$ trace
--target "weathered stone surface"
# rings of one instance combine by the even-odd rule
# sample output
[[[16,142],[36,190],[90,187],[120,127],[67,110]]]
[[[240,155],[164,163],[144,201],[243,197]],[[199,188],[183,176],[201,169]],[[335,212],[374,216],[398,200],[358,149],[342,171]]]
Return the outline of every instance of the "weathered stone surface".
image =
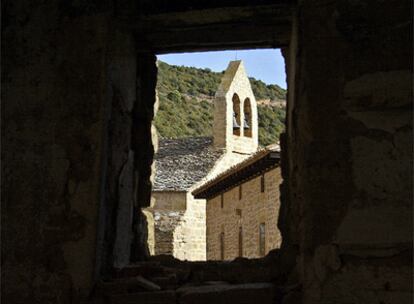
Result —
[[[176,289],[178,284],[177,274],[169,274],[168,275],[157,277],[152,277],[151,280],[158,285],[164,290],[167,289]]]
[[[407,252],[390,258],[380,259],[364,259],[348,256],[344,256],[344,266],[322,285],[323,303],[374,303],[377,301],[380,303],[411,303],[412,299],[412,285],[413,283],[412,270],[404,265],[407,262],[412,258],[412,253]]]
[[[184,287],[177,290],[180,304],[212,304],[210,303],[225,304],[231,303],[238,304],[255,304],[259,303],[268,304],[274,303],[275,292],[273,284],[267,283],[257,283],[255,284],[227,285],[199,286],[200,287]]]
[[[139,285],[145,289],[151,291],[157,291],[161,289],[158,285],[146,279],[141,276],[138,276],[134,278],[136,280],[138,285]]]
[[[370,1],[334,1],[329,3],[317,1],[301,1],[297,27],[293,32],[288,69],[289,79],[297,79],[289,85],[288,118],[285,148],[287,162],[282,169],[286,181],[281,214],[287,216],[280,221],[283,238],[299,248],[297,267],[302,287],[302,302],[307,303],[409,303],[407,285],[401,286],[401,282],[411,283],[412,264],[401,255],[412,243],[412,158],[405,153],[412,150],[412,49],[405,46],[412,44],[410,7],[409,1],[374,2]],[[393,31],[398,27],[399,36]]]
[[[314,262],[314,270],[316,275],[320,281],[324,281],[329,271],[335,271],[341,268],[341,263],[337,246],[331,245],[323,245],[318,247],[315,251]]]
[[[122,278],[107,282],[99,282],[96,287],[95,294],[97,297],[104,296],[109,296],[119,294],[123,294],[137,292],[153,291],[157,291],[161,290],[160,286],[140,276],[136,276],[134,277]]]
[[[161,291],[157,292],[144,292],[121,295],[118,295],[110,297],[110,304],[135,304],[139,303],[152,304],[176,304],[176,293],[173,291]]]
[[[133,177],[134,173],[133,162],[134,157],[132,151],[129,151],[127,160],[123,166],[120,174],[118,190],[119,194],[119,202],[117,210],[117,222],[116,226],[117,228],[114,249],[114,267],[121,268],[125,266],[129,263],[130,259],[132,232],[131,228],[133,220],[134,192]]]
[[[396,70],[398,71],[376,72],[370,74],[366,74],[345,84],[344,91],[344,97],[346,98],[345,105],[348,108],[359,109],[365,111],[372,108],[374,109],[383,108],[396,108],[410,104],[412,97],[412,74],[406,70]]]
[[[147,262],[135,263],[132,265],[127,266],[120,269],[115,270],[115,272],[114,276],[118,278],[139,276],[140,275],[145,277],[161,275],[165,274],[165,271],[159,262],[153,262],[149,261]]]

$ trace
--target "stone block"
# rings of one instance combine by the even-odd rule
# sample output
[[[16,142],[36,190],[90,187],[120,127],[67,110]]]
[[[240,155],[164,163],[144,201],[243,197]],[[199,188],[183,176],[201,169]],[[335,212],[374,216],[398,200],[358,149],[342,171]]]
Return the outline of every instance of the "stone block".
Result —
[[[145,292],[129,294],[119,295],[114,296],[110,297],[110,302],[108,303],[115,304],[138,304],[136,303],[145,304],[176,304],[176,293],[173,291],[161,291],[159,292]]]
[[[183,304],[226,304],[230,303],[235,304],[256,304],[258,303],[265,304],[274,302],[275,293],[275,289],[273,285],[269,283],[255,283],[251,284],[227,285],[213,285],[193,287],[184,287],[177,290],[179,296],[178,303]]]
[[[109,282],[101,282],[97,284],[96,294],[100,296],[104,295],[122,294],[130,292],[153,291],[158,291],[162,288],[156,284],[140,276],[130,277],[119,279]]]
[[[152,281],[161,287],[161,289],[175,289],[177,286],[177,276],[174,274],[170,274],[165,276],[159,277],[155,277],[151,279]]]

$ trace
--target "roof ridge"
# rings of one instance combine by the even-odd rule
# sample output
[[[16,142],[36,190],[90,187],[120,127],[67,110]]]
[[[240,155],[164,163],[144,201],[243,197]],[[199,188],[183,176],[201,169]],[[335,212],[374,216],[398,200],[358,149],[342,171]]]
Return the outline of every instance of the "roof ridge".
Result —
[[[187,137],[170,138],[160,138],[159,141],[163,141],[168,140],[173,141],[177,141],[191,139],[213,139],[213,136],[185,136]]]

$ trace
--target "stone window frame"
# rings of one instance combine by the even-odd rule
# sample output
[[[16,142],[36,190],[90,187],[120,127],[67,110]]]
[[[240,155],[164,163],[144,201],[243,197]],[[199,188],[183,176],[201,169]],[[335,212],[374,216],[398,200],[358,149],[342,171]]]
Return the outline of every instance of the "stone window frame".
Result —
[[[135,162],[134,166],[136,178],[140,181],[133,193],[138,193],[135,204],[137,211],[150,206],[151,183],[150,179],[154,145],[151,141],[151,123],[154,112],[154,104],[157,100],[155,88],[157,71],[155,55],[173,53],[238,49],[277,48],[283,49],[287,70],[295,70],[296,39],[295,4],[283,2],[260,6],[254,5],[241,6],[234,9],[224,23],[221,16],[228,11],[228,7],[202,8],[206,14],[211,11],[207,22],[192,18],[193,10],[166,11],[160,14],[149,13],[144,17],[129,10],[121,13],[122,27],[116,29],[116,34],[137,43],[131,44],[134,51],[129,59],[128,64],[136,67],[131,71],[136,79],[136,96],[132,110],[133,118],[130,137],[126,137],[125,143],[131,144]],[[107,213],[111,211],[113,199],[105,194],[101,199],[97,229],[97,247],[94,278],[98,278],[113,267],[114,240],[122,229],[134,230],[138,236],[122,243],[122,252],[128,252],[129,262],[141,261],[146,259],[145,241],[147,232],[140,225],[143,217],[140,212],[134,212],[133,221],[116,222],[108,220]],[[292,111],[295,91],[294,84],[294,74],[287,75],[290,107],[287,112],[286,124],[289,125],[292,119],[289,115]],[[106,170],[102,175],[102,184],[106,187],[118,187],[119,182],[115,179],[109,179]],[[115,54],[113,64],[118,68],[124,60],[123,54]],[[187,35],[171,35],[171,28],[175,30],[185,29]],[[125,69],[113,69],[114,75],[124,81],[125,74],[118,74]],[[112,160],[110,156],[117,153],[111,149],[104,161],[110,164]],[[240,21],[245,19],[247,14],[253,22],[244,26]],[[220,31],[221,35],[216,35],[211,39],[211,31]],[[109,105],[112,116],[118,110]],[[106,135],[109,139],[113,134],[109,130]],[[113,96],[108,95],[109,102]],[[135,250],[128,250],[131,246]],[[107,241],[106,234],[110,235]]]

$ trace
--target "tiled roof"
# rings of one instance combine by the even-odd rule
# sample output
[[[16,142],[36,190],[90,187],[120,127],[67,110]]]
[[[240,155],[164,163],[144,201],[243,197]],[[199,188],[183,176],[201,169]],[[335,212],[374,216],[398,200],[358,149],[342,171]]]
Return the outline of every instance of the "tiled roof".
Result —
[[[188,138],[170,139],[161,139],[159,142],[159,149],[155,156],[156,173],[153,188],[154,191],[184,191],[188,189],[206,176],[223,153],[223,151],[213,147],[213,137],[186,137]]]
[[[213,179],[208,181],[200,186],[192,192],[195,198],[209,198],[234,187],[242,183],[255,177],[263,172],[266,172],[280,164],[280,148],[278,144],[274,144],[266,147],[266,148],[259,150],[248,158],[241,162],[231,167],[217,176]]]

